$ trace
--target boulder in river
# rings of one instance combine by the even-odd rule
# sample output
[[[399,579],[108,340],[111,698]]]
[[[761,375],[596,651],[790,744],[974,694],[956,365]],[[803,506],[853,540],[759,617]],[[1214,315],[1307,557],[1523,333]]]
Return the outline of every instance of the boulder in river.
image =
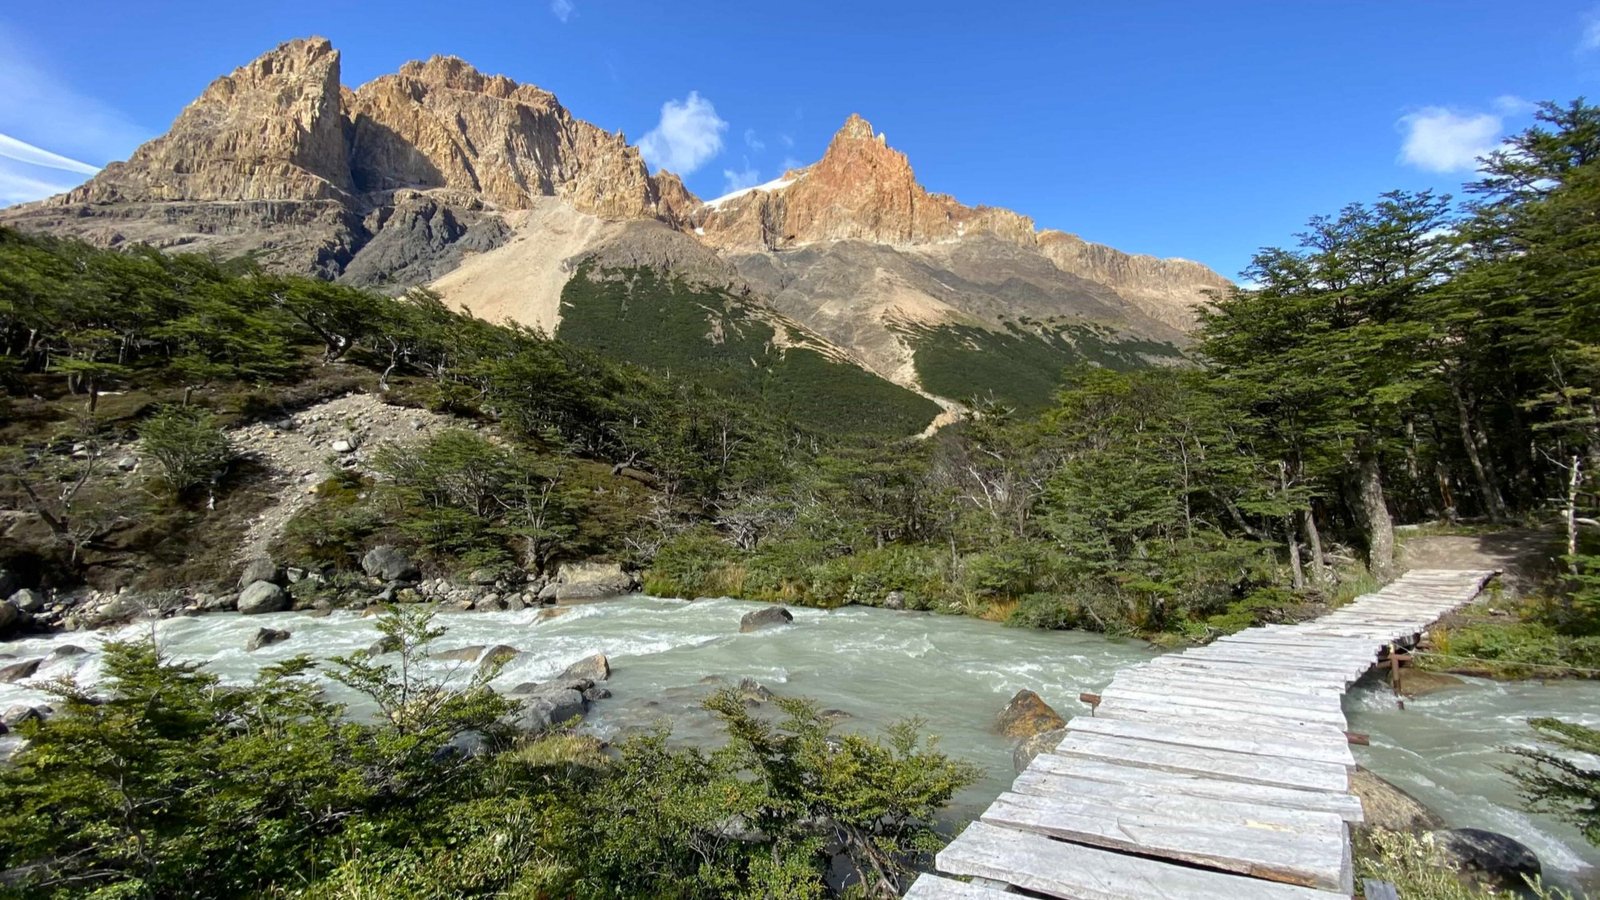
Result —
[[[263,581],[281,585],[283,581],[283,571],[272,559],[263,556],[254,558],[245,563],[237,583],[238,588],[243,589],[258,581]]]
[[[1515,890],[1526,889],[1527,879],[1538,876],[1542,868],[1540,861],[1533,851],[1518,841],[1502,834],[1477,828],[1458,828],[1430,832],[1427,839],[1462,873],[1493,888]]]
[[[368,575],[386,582],[413,581],[419,574],[417,567],[408,554],[400,548],[387,544],[372,547],[361,560],[362,570]]]
[[[36,658],[0,667],[0,683],[12,683],[32,677],[41,665],[42,659]]]
[[[1000,714],[995,725],[997,731],[1006,736],[1016,738],[1029,738],[1041,733],[1062,728],[1066,725],[1066,721],[1035,692],[1024,689],[1015,695]]]
[[[253,652],[264,647],[287,640],[292,634],[286,630],[262,627],[256,633],[247,643],[245,648],[248,652]]]
[[[886,595],[882,604],[883,608],[896,611],[905,609],[905,593],[900,590],[893,590]]]
[[[634,587],[634,579],[622,569],[620,564],[612,562],[588,561],[562,564],[555,581],[554,599],[559,602],[600,599],[628,594]]]
[[[290,597],[280,586],[268,581],[256,581],[247,586],[240,594],[237,603],[238,613],[249,615],[283,611],[290,606]]]
[[[85,655],[89,652],[84,648],[76,645],[66,644],[55,647],[48,656],[48,660],[54,660]]]
[[[1013,749],[1013,761],[1015,769],[1019,774],[1025,770],[1038,755],[1054,751],[1066,737],[1068,730],[1062,727],[1037,733],[1022,739]]]
[[[391,652],[400,651],[402,643],[399,637],[392,635],[386,635],[366,648],[365,653],[369,657]]]
[[[582,693],[576,690],[561,689],[532,695],[525,700],[521,709],[515,715],[514,724],[523,731],[535,734],[543,732],[582,715],[585,710],[585,701]]]
[[[14,628],[20,622],[22,615],[16,606],[8,600],[0,602],[0,636]]]
[[[25,704],[18,704],[7,708],[0,716],[0,723],[10,730],[14,730],[24,723],[30,721],[42,721],[52,715],[54,711],[50,706],[36,706]]]
[[[793,621],[793,614],[783,606],[773,606],[767,608],[751,612],[741,618],[740,627],[740,633],[746,633],[753,632],[766,627],[785,625]]]
[[[1425,806],[1399,788],[1364,768],[1358,766],[1349,779],[1349,791],[1361,801],[1365,825],[1391,831],[1410,832],[1424,831],[1443,827],[1443,821]]]
[[[603,653],[596,653],[572,664],[557,677],[556,681],[566,681],[580,679],[587,679],[591,681],[603,681],[608,679],[611,672],[608,659]]]
[[[470,662],[478,659],[485,649],[484,645],[471,645],[463,647],[440,651],[430,654],[430,658],[437,660]]]

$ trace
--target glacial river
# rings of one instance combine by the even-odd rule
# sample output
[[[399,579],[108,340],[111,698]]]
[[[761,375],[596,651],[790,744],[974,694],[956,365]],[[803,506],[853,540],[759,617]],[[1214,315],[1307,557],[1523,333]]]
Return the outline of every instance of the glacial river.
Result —
[[[1047,632],[1009,628],[969,618],[854,608],[831,611],[794,608],[794,625],[741,635],[740,616],[763,605],[731,600],[681,601],[639,596],[569,608],[551,619],[534,610],[497,613],[441,613],[436,621],[450,629],[437,648],[506,644],[527,652],[500,674],[497,687],[548,679],[587,655],[603,651],[612,661],[611,698],[595,704],[585,725],[607,739],[668,725],[678,740],[714,741],[718,729],[698,705],[719,679],[728,684],[750,677],[777,693],[804,696],[849,714],[839,727],[871,732],[908,715],[921,718],[945,751],[981,766],[985,777],[956,800],[952,818],[969,818],[988,804],[1013,779],[1012,742],[989,731],[993,718],[1018,689],[1033,689],[1067,718],[1085,710],[1077,694],[1102,688],[1116,670],[1156,655],[1144,643],[1073,632]],[[1508,760],[1498,747],[1527,740],[1526,718],[1554,714],[1600,726],[1600,683],[1500,684],[1476,681],[1410,702],[1400,712],[1382,685],[1358,686],[1345,700],[1353,730],[1371,733],[1372,747],[1357,749],[1360,762],[1413,793],[1453,825],[1484,827],[1527,842],[1561,883],[1591,883],[1600,869],[1600,854],[1571,827],[1521,810],[1499,767]],[[230,683],[249,680],[264,664],[304,652],[323,659],[369,646],[377,636],[372,621],[347,612],[316,619],[296,612],[246,617],[228,614],[157,622],[156,638],[173,657],[198,661]],[[49,699],[36,689],[38,681],[67,673],[89,683],[98,678],[100,642],[150,634],[148,622],[111,632],[70,634],[0,643],[0,652],[27,659],[71,643],[91,652],[50,662],[29,683],[0,685],[0,707]],[[291,630],[291,639],[250,654],[242,648],[262,626]],[[441,677],[464,677],[472,666],[444,661],[429,664]]]

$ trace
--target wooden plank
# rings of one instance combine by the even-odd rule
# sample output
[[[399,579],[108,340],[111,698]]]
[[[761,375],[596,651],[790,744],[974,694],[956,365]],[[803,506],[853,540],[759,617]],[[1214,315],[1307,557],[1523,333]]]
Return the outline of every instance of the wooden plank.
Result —
[[[1279,734],[1289,740],[1299,735],[1326,735],[1331,732],[1344,733],[1347,724],[1342,720],[1332,721],[1290,713],[1265,712],[1246,709],[1196,705],[1189,702],[1190,698],[1177,697],[1168,699],[1105,695],[1095,711],[1095,717],[1127,718],[1145,718],[1219,727],[1245,727],[1259,734]]]
[[[1095,718],[1102,721],[1147,724],[1198,734],[1237,736],[1243,734],[1258,745],[1276,747],[1264,755],[1281,756],[1287,759],[1304,759],[1307,747],[1329,748],[1348,743],[1345,729],[1322,725],[1277,722],[1270,718],[1260,719],[1246,715],[1219,716],[1215,710],[1175,707],[1152,709],[1118,703],[1105,703],[1095,711]]]
[[[1354,890],[1348,838],[1343,821],[1334,814],[1291,811],[1269,807],[1169,797],[1142,808],[1009,792],[1001,795],[979,820],[989,824],[1029,831],[1100,847],[1202,865],[1264,879],[1348,893]]]
[[[1286,669],[1311,671],[1315,673],[1343,675],[1354,669],[1359,671],[1363,665],[1370,665],[1370,660],[1362,656],[1329,658],[1326,654],[1320,656],[1307,652],[1289,652],[1267,648],[1252,648],[1239,645],[1225,645],[1213,644],[1206,647],[1184,651],[1177,656],[1183,659],[1199,659],[1209,661],[1228,661]]]
[[[1181,793],[1189,796],[1248,802],[1263,805],[1337,814],[1347,823],[1360,824],[1365,818],[1359,799],[1350,794],[1246,784],[1235,781],[1190,774],[1182,774],[1105,762],[1077,759],[1064,765],[1061,757],[1052,756],[1029,766],[1014,782],[1013,791],[1047,796],[1060,792],[1089,792],[1101,789],[1096,782],[1118,791],[1132,791],[1157,796]]]
[[[1158,670],[1171,671],[1201,670],[1209,673],[1214,677],[1228,678],[1233,677],[1300,685],[1309,684],[1320,687],[1341,689],[1356,679],[1347,675],[1322,674],[1303,670],[1298,671],[1224,660],[1207,660],[1174,656],[1158,658],[1144,665]]]
[[[1081,716],[1069,721],[1068,730],[1201,749],[1218,750],[1291,760],[1328,763],[1353,767],[1355,763],[1348,745],[1341,734],[1337,739],[1309,736],[1303,741],[1289,741],[1268,737],[1256,737],[1241,729],[1220,728]]]
[[[907,900],[1017,900],[1017,895],[996,888],[948,879],[930,874],[922,874],[904,895]]]
[[[1187,687],[1214,692],[1220,691],[1237,692],[1239,696],[1257,696],[1287,699],[1296,704],[1305,703],[1331,708],[1341,708],[1344,691],[1342,687],[1299,684],[1221,676],[1191,669],[1175,671],[1141,666],[1134,669],[1118,672],[1110,687],[1127,687],[1138,690],[1165,690]]]
[[[1006,881],[1032,893],[1075,900],[1212,900],[1333,900],[1337,894],[1134,857],[975,822],[937,856],[937,865],[942,871]]]
[[[1100,693],[1101,701],[1117,699],[1137,704],[1162,703],[1276,716],[1282,719],[1306,721],[1345,729],[1348,721],[1339,705],[1309,704],[1301,706],[1288,705],[1288,700],[1264,699],[1258,694],[1208,689],[1187,693],[1170,690],[1143,690],[1123,687],[1115,683]]]
[[[1300,762],[1289,765],[1276,758],[1219,750],[1188,747],[1070,731],[1050,755],[1112,762],[1177,773],[1205,775],[1248,783],[1288,787],[1307,790],[1348,791],[1348,768],[1339,764]]]

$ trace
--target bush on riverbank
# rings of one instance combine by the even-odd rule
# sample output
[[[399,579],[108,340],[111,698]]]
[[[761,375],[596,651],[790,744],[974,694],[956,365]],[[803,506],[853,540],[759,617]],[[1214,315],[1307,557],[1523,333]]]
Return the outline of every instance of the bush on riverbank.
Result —
[[[62,684],[57,715],[21,726],[30,743],[0,775],[0,857],[8,861],[0,896],[223,897],[298,894],[314,897],[562,896],[581,897],[822,897],[829,862],[851,866],[872,890],[904,888],[906,867],[938,847],[928,823],[976,773],[920,739],[913,723],[896,726],[884,740],[837,734],[810,702],[782,699],[782,721],[759,720],[728,692],[707,701],[726,727],[727,744],[714,752],[672,746],[663,734],[635,739],[603,753],[592,740],[564,734],[525,739],[501,724],[515,705],[475,683],[453,691],[402,668],[373,668],[385,658],[335,660],[326,673],[367,694],[383,712],[374,719],[350,719],[344,706],[324,700],[303,657],[272,666],[253,684],[226,688],[197,666],[164,660],[148,642],[107,646],[105,683],[92,690]],[[442,634],[422,613],[387,620],[404,653],[416,657]],[[450,738],[467,730],[484,734],[495,749],[481,758],[451,751]]]

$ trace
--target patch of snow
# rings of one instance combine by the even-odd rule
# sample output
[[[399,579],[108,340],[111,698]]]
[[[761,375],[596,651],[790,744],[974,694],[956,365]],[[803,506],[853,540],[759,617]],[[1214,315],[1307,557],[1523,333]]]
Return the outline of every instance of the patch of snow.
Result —
[[[705,207],[718,208],[729,201],[753,192],[764,191],[777,191],[795,182],[793,178],[780,177],[780,178],[758,185],[734,191],[706,202]]]
[[[704,231],[703,227],[697,227],[693,229],[695,234],[703,236],[705,232]]]

